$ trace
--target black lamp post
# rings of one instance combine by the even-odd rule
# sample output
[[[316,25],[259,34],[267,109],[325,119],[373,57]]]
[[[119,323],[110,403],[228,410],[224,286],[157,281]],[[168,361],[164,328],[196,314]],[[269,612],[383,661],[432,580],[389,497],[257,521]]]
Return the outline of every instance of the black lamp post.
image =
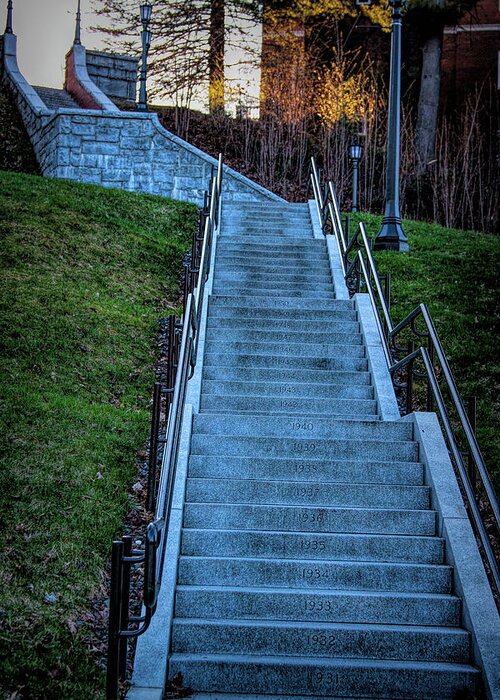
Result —
[[[407,0],[388,0],[392,10],[391,35],[391,55],[389,105],[387,165],[386,172],[386,192],[384,216],[381,228],[375,240],[374,249],[397,250],[403,252],[409,252],[408,240],[403,230],[399,207],[400,138],[401,65],[402,10]]]
[[[146,89],[147,71],[147,58],[149,49],[151,44],[152,34],[148,27],[151,20],[153,7],[148,1],[140,5],[140,17],[143,28],[141,33],[142,47],[142,56],[140,76],[140,84],[139,101],[137,107],[137,111],[147,112],[147,93]]]
[[[359,161],[361,160],[362,156],[363,149],[361,145],[357,144],[350,145],[350,158],[352,162],[353,166],[352,194],[352,203],[351,212],[357,212],[358,188],[358,171]]]

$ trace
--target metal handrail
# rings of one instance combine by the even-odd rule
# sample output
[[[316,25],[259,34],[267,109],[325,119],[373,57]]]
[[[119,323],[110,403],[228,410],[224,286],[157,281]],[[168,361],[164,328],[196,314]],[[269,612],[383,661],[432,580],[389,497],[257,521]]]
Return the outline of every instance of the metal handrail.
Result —
[[[390,339],[395,339],[397,335],[407,327],[412,327],[417,317],[422,316],[425,322],[428,331],[426,335],[430,340],[439,362],[454,406],[457,412],[476,466],[479,471],[487,496],[491,504],[492,511],[498,527],[500,524],[500,509],[496,497],[485,463],[465,409],[448,362],[431,316],[425,304],[421,304],[416,308],[388,334]]]
[[[426,348],[422,346],[392,366],[390,370],[392,374],[411,364],[420,356],[423,361],[430,384],[452,453],[460,475],[462,485],[465,491],[466,498],[476,531],[480,538],[490,569],[491,575],[494,580],[497,591],[500,591],[500,575],[497,561],[489,540],[470,480],[451,424],[450,417],[445,404],[433,366]],[[484,466],[483,484],[491,489],[491,497],[488,495],[497,526],[499,525],[498,506],[486,469],[478,448],[480,463]],[[472,434],[473,442],[477,445],[474,434]],[[466,414],[465,421],[469,424]],[[460,396],[458,396],[459,403],[461,404]]]
[[[173,494],[187,387],[195,368],[206,281],[209,273],[213,236],[218,226],[223,170],[222,157],[219,156],[217,171],[210,183],[210,207],[205,221],[203,242],[199,264],[191,265],[189,272],[197,275],[194,288],[188,294],[182,319],[180,348],[178,354],[170,354],[177,363],[165,438],[161,440],[165,445],[158,485],[154,521],[147,526],[144,550],[132,550],[132,539],[128,536],[113,542],[112,554],[106,695],[107,700],[116,700],[120,683],[125,679],[128,638],[141,636],[147,629],[156,610],[159,592],[161,587]],[[132,617],[129,612],[130,578],[131,566],[144,564],[143,608],[144,614]],[[148,480],[156,482],[155,473]],[[205,196],[205,211],[207,201]]]
[[[316,167],[313,160],[311,166],[311,179],[313,183],[313,191],[319,193],[315,203],[321,210],[320,223],[324,233],[332,232],[336,236],[345,282],[355,276],[355,287],[358,292],[363,282],[370,299],[388,367],[395,387],[405,386],[408,395],[412,392],[413,363],[421,356],[425,369],[425,374],[415,372],[416,377],[427,377],[429,392],[436,402],[450,451],[455,462],[473,526],[481,542],[496,590],[500,594],[500,576],[498,566],[477,502],[473,484],[466,469],[443,397],[431,358],[435,356],[441,368],[441,372],[466,441],[469,457],[474,467],[474,473],[479,475],[497,531],[500,532],[500,511],[497,498],[472,428],[431,316],[425,304],[421,304],[395,326],[392,321],[389,301],[384,293],[365,227],[361,221],[353,238],[349,242],[342,226],[339,207],[333,183],[329,181],[326,190],[326,198],[321,197],[321,188]],[[399,334],[407,328],[419,339],[426,339],[430,349],[421,346],[416,350],[412,341],[407,355],[400,360],[401,353],[408,352],[396,342]],[[408,379],[406,385],[398,384],[394,375],[404,367],[408,368]],[[421,317],[425,321],[426,330],[421,331],[416,328],[416,320]],[[411,394],[407,398],[408,413],[411,409]]]

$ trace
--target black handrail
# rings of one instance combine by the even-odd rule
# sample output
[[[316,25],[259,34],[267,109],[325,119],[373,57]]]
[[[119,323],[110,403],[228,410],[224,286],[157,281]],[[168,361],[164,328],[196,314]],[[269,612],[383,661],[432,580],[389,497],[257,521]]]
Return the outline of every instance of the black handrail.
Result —
[[[500,534],[500,511],[497,498],[472,427],[431,316],[425,304],[421,304],[396,326],[392,323],[389,293],[390,279],[384,292],[371,249],[371,245],[362,221],[350,242],[342,226],[339,207],[333,183],[328,182],[323,195],[316,166],[312,158],[310,177],[321,226],[324,233],[332,233],[336,239],[345,280],[351,292],[359,292],[363,284],[369,295],[386,360],[395,388],[404,388],[406,392],[406,410],[409,414],[413,409],[413,379],[423,377],[427,378],[427,410],[432,410],[435,401],[444,431],[448,447],[454,462],[473,528],[480,540],[489,568],[493,587],[500,595],[500,576],[498,564],[477,502],[478,494],[476,474],[479,478],[496,531]],[[465,465],[456,434],[440,388],[434,365],[434,359],[439,363],[441,376],[444,382],[467,446],[469,470]],[[408,328],[418,342],[426,341],[427,347],[420,346],[416,350],[414,340],[410,341],[407,349],[398,344],[398,336]],[[396,375],[406,367],[407,379],[405,383],[398,382]],[[414,366],[419,357],[424,364],[424,373],[415,370]],[[419,331],[415,323],[420,317],[425,322],[425,331]]]
[[[128,638],[141,636],[147,629],[156,610],[162,577],[177,464],[188,379],[193,375],[196,362],[205,286],[208,277],[214,231],[218,228],[222,178],[222,157],[219,156],[217,171],[211,179],[209,196],[205,196],[203,224],[193,243],[191,262],[187,271],[191,279],[184,288],[188,290],[181,324],[169,319],[170,338],[169,359],[172,365],[169,369],[167,415],[165,436],[160,438],[157,433],[160,423],[158,416],[163,388],[159,382],[154,394],[153,405],[158,411],[153,413],[151,448],[157,449],[157,444],[162,441],[165,445],[157,489],[156,484],[156,462],[152,463],[150,454],[150,468],[148,476],[148,508],[152,510],[154,505],[154,521],[147,526],[144,549],[134,550],[129,535],[113,542],[112,551],[106,690],[106,700],[117,700],[120,683],[125,680]],[[131,566],[144,565],[143,606],[144,614],[135,617],[130,614],[129,605]],[[180,330],[180,347],[174,342],[172,328]]]

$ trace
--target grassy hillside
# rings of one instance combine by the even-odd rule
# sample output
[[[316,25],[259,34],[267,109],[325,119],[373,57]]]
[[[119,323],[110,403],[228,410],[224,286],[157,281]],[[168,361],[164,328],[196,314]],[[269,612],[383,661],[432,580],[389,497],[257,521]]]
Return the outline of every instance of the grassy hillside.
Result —
[[[196,207],[160,198],[11,173],[0,172],[0,233],[2,241],[1,327],[2,361],[0,508],[0,683],[9,698],[17,688],[22,698],[102,698],[102,673],[95,665],[84,643],[78,612],[100,586],[103,563],[109,558],[111,540],[119,531],[130,502],[127,492],[133,482],[135,453],[147,441],[149,403],[152,384],[157,320],[178,304],[178,277],[181,258],[196,220]]]
[[[500,415],[500,366],[498,360],[498,346],[500,309],[499,304],[500,237],[491,234],[449,229],[433,224],[407,220],[403,224],[410,243],[410,253],[384,252],[376,255],[380,273],[390,271],[392,280],[392,315],[395,322],[400,321],[422,301],[428,305],[463,398],[475,394],[478,398],[478,440],[489,470],[495,477],[496,483],[500,488],[500,437],[498,433],[498,423]],[[363,213],[352,218],[353,227],[360,218],[364,221],[369,234],[376,235],[380,228],[381,218]]]

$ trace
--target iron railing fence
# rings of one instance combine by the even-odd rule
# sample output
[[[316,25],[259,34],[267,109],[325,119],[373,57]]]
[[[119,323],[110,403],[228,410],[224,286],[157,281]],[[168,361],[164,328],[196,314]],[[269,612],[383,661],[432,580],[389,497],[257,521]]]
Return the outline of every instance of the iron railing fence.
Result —
[[[200,225],[193,237],[191,260],[186,267],[185,304],[181,322],[171,315],[168,320],[169,347],[166,382],[155,384],[151,433],[151,449],[148,482],[147,507],[155,516],[147,528],[143,547],[134,550],[131,536],[125,536],[113,542],[112,549],[106,690],[106,700],[116,700],[121,685],[126,679],[128,640],[139,636],[146,631],[156,610],[161,584],[177,463],[188,380],[192,377],[196,363],[205,286],[208,277],[213,237],[218,226],[222,183],[222,157],[219,156],[217,171],[212,175],[209,192],[205,198]],[[143,566],[142,615],[132,615],[130,608],[130,596],[132,567]],[[157,472],[158,445],[163,443],[164,447],[159,476]],[[164,421],[160,418],[163,410]]]
[[[480,544],[480,548],[492,588],[498,600],[500,593],[500,573],[494,547],[498,547],[500,535],[500,511],[498,501],[475,435],[476,427],[475,398],[469,399],[467,411],[461,397],[430,313],[425,304],[421,304],[397,325],[392,322],[390,300],[390,276],[386,276],[383,285],[372,253],[372,246],[361,221],[353,236],[349,236],[348,227],[343,226],[337,197],[331,180],[322,188],[318,170],[312,158],[310,173],[311,185],[323,233],[335,235],[344,278],[351,294],[365,290],[369,295],[387,363],[395,389],[403,391],[405,400],[401,410],[407,414],[422,407],[429,411],[436,410],[472,525]],[[424,380],[424,389],[420,388],[419,380]]]

